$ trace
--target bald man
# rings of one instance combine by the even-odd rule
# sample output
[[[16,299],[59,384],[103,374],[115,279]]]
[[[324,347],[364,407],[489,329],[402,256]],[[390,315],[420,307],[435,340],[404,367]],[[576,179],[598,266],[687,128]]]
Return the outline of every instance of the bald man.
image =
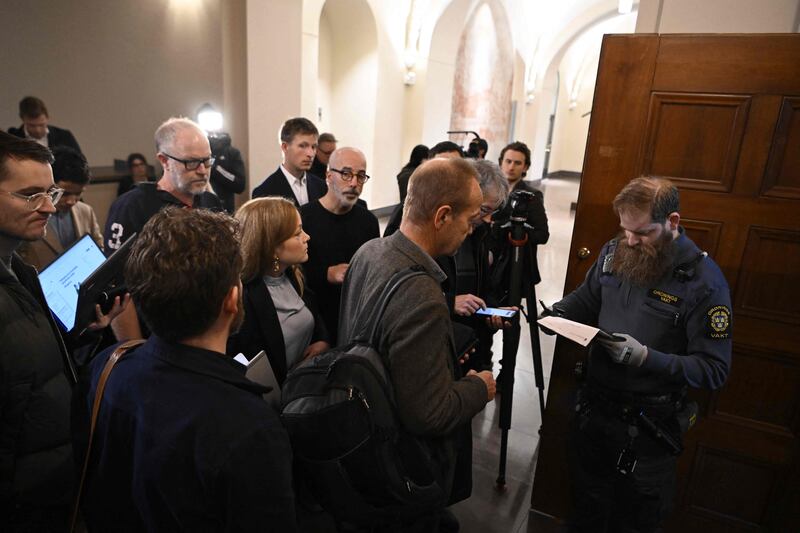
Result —
[[[327,191],[324,196],[301,207],[300,211],[304,231],[311,236],[308,252],[309,260],[304,266],[309,286],[316,294],[324,321],[335,345],[339,319],[339,307],[342,285],[350,260],[358,249],[369,240],[379,237],[379,226],[377,218],[358,201],[368,177],[365,155],[357,148],[343,147],[333,152],[330,157],[326,174]]]

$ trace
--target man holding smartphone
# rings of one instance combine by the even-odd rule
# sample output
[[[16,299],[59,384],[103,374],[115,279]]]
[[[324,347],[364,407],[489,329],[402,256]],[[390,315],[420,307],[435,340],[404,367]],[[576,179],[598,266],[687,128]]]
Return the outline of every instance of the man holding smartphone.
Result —
[[[427,161],[412,173],[400,230],[387,238],[371,240],[360,248],[349,264],[342,291],[338,343],[347,344],[359,333],[363,323],[358,318],[375,314],[374,306],[386,284],[396,272],[412,267],[423,270],[427,273],[404,282],[401,297],[390,299],[378,328],[377,349],[385,358],[394,393],[398,416],[405,430],[426,440],[438,470],[439,481],[453,504],[453,480],[471,477],[470,432],[470,421],[495,395],[495,383],[490,371],[470,372],[464,375],[458,365],[448,308],[440,285],[446,275],[432,258],[455,253],[472,230],[479,217],[482,198],[474,167],[460,159]],[[442,509],[435,513],[428,513],[409,523],[399,524],[402,531],[438,531],[443,517],[454,518]]]
[[[580,287],[552,306],[552,314],[595,326],[620,338],[598,337],[591,346],[585,380],[580,392],[571,436],[570,463],[573,492],[572,531],[656,531],[668,514],[674,492],[676,460],[682,449],[681,436],[694,422],[697,405],[686,400],[687,387],[717,389],[725,383],[731,364],[731,305],[728,285],[717,264],[691,241],[680,226],[678,189],[667,180],[641,176],[627,184],[613,201],[622,232],[606,244]]]

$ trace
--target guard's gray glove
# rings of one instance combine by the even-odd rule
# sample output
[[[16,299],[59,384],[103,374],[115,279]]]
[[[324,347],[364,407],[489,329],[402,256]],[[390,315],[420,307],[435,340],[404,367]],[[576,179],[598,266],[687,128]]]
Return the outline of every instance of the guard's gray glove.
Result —
[[[615,341],[608,340],[598,336],[594,340],[605,347],[611,358],[615,362],[621,364],[638,367],[642,365],[646,358],[648,353],[647,347],[629,335],[618,333],[614,333],[615,336],[621,337],[625,340]]]

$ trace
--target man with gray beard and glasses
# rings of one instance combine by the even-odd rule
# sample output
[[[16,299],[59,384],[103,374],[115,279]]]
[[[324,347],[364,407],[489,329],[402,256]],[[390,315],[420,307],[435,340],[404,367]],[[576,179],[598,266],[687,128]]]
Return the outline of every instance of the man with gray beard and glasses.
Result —
[[[614,335],[593,340],[578,397],[570,440],[569,455],[573,497],[572,531],[656,531],[669,513],[675,485],[675,465],[682,448],[682,436],[696,420],[697,406],[686,398],[687,388],[719,389],[726,380],[731,365],[731,305],[728,285],[717,264],[695,245],[680,226],[678,189],[667,180],[642,176],[629,182],[614,199],[613,207],[620,220],[621,234],[606,244],[580,287],[552,306],[552,314],[601,328]]]

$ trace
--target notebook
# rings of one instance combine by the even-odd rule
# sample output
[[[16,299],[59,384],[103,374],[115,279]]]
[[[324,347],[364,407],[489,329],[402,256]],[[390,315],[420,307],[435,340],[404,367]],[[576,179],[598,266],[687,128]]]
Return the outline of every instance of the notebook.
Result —
[[[241,353],[234,357],[234,359],[247,367],[245,375],[247,378],[256,383],[272,389],[262,396],[274,409],[280,409],[281,390],[274,373],[266,353],[262,350],[248,361],[246,357]]]

